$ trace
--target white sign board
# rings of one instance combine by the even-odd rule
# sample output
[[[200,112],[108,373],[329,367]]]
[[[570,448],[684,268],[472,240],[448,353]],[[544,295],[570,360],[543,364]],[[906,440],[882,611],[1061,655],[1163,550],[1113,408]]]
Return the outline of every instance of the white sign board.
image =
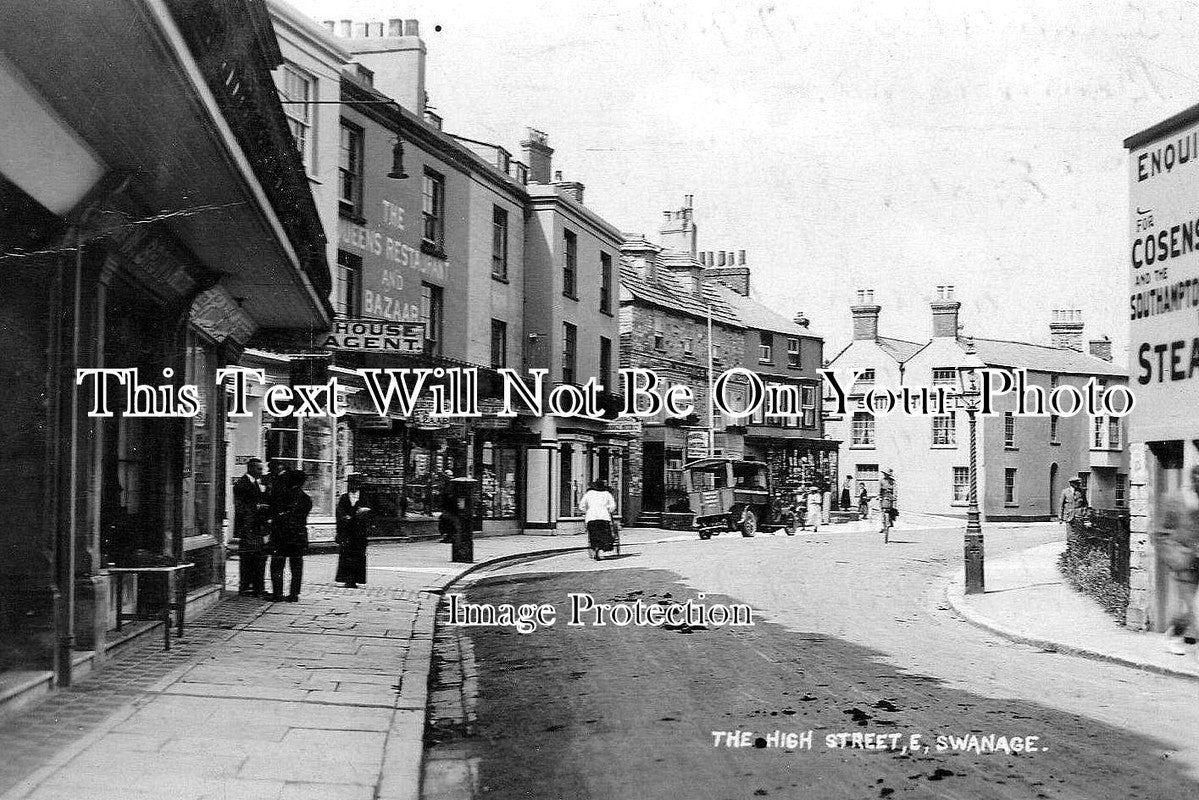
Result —
[[[1130,435],[1135,442],[1189,438],[1199,434],[1194,411],[1199,405],[1199,123],[1176,131],[1130,149],[1130,385],[1138,402],[1130,421]]]

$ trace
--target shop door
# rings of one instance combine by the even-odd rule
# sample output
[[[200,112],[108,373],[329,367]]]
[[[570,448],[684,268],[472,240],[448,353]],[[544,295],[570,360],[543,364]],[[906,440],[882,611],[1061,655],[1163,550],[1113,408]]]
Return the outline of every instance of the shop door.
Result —
[[[643,511],[660,512],[664,510],[665,487],[664,476],[665,469],[664,444],[660,442],[648,442],[644,443],[642,473]]]

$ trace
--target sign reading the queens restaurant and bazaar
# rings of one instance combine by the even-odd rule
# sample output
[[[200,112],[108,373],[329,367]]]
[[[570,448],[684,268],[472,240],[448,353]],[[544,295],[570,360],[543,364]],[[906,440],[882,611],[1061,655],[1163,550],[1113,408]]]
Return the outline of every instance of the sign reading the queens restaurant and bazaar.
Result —
[[[423,348],[425,327],[421,322],[388,322],[368,319],[348,318],[339,318],[334,321],[332,329],[322,338],[322,346],[327,349],[382,353],[420,353]]]
[[[1186,438],[1195,434],[1194,408],[1199,408],[1199,123],[1134,147],[1130,152],[1130,383],[1138,403],[1131,417],[1131,436],[1140,442]]]

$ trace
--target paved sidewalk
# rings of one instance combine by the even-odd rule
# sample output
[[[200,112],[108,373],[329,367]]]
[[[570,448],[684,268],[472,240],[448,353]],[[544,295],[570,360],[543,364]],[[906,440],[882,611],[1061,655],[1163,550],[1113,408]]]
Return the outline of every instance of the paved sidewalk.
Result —
[[[963,593],[963,575],[960,571],[946,589],[948,601],[956,612],[970,622],[1014,641],[1079,656],[1117,663],[1161,674],[1199,678],[1199,660],[1193,646],[1185,657],[1166,653],[1162,634],[1135,632],[1121,626],[1093,600],[1069,587],[1055,565],[1066,545],[1063,541],[1026,550],[1001,558],[987,560],[985,565],[986,593],[968,596]]]
[[[422,744],[438,591],[466,572],[494,560],[539,552],[584,549],[584,536],[511,536],[475,540],[475,565],[448,563],[448,547],[435,541],[374,547],[368,587],[352,590],[314,581],[330,577],[333,556],[307,558],[305,587],[298,603],[271,603],[234,596],[190,623],[185,636],[164,653],[158,636],[145,636],[128,652],[75,685],[52,694],[47,700],[0,720],[0,800],[260,800],[394,800],[418,797]],[[633,545],[671,537],[659,529],[625,529],[622,542]],[[230,585],[237,586],[236,562],[230,562]]]

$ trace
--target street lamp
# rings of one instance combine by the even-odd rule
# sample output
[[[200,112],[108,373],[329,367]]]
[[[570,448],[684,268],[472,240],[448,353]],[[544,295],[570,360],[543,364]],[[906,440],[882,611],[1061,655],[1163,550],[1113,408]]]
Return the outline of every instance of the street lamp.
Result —
[[[986,366],[975,353],[973,339],[967,340],[965,361],[957,367],[960,403],[968,414],[970,444],[969,477],[969,491],[964,546],[965,576],[965,594],[979,594],[985,592],[984,567],[984,543],[977,498],[977,458],[976,417],[981,397],[978,380],[978,369]]]

